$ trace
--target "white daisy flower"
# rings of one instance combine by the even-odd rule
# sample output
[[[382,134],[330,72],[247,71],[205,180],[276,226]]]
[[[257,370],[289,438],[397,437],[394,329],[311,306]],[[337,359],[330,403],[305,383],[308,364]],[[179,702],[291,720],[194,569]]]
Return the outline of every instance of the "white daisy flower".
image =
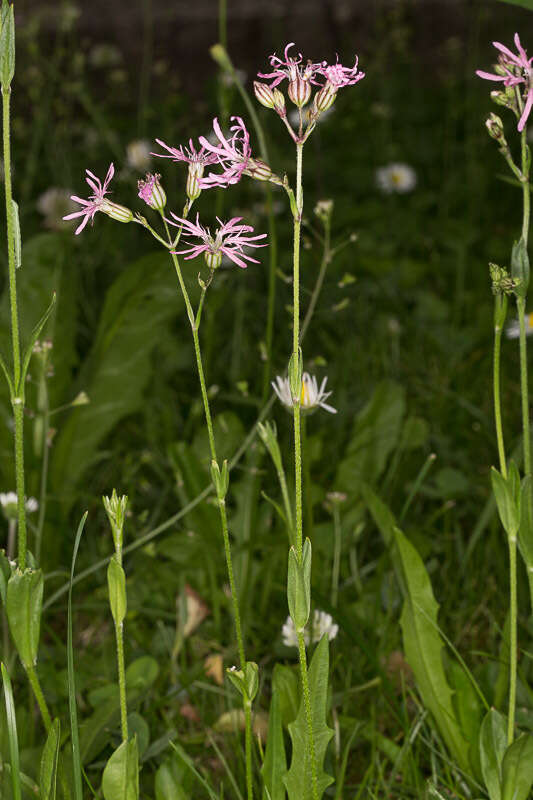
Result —
[[[146,172],[150,167],[152,162],[152,158],[150,154],[151,148],[150,143],[146,140],[134,140],[127,145],[126,152],[128,166],[140,172]]]
[[[402,163],[391,163],[391,164],[381,167],[376,170],[376,182],[380,190],[387,194],[398,193],[402,194],[407,193],[413,190],[417,183],[417,176],[415,170],[409,165]]]
[[[304,372],[302,378],[302,385],[299,400],[300,409],[305,412],[313,412],[319,407],[331,413],[337,413],[337,410],[324,402],[330,396],[332,392],[325,391],[327,380],[327,376],[323,379],[319,389],[316,377]],[[291,410],[297,404],[293,398],[290,390],[289,379],[277,376],[276,381],[271,384],[276,394],[283,405]]]
[[[0,493],[0,505],[4,514],[7,519],[16,519],[18,511],[17,506],[17,494],[12,491],[5,493]],[[35,498],[31,497],[26,500],[25,506],[27,511],[30,513],[37,511],[39,506],[38,502]]]
[[[330,615],[322,610],[315,609],[312,622],[311,631],[312,637],[307,627],[304,631],[304,641],[307,647],[310,642],[316,643],[320,641],[325,633],[331,642],[337,636],[339,628]],[[287,647],[298,647],[298,639],[296,630],[292,619],[289,614],[282,628],[282,638],[283,644]]]
[[[509,323],[505,331],[508,338],[518,338],[520,333],[520,328],[518,318]],[[526,335],[531,335],[533,332],[533,312],[531,312],[526,314],[524,319]]]

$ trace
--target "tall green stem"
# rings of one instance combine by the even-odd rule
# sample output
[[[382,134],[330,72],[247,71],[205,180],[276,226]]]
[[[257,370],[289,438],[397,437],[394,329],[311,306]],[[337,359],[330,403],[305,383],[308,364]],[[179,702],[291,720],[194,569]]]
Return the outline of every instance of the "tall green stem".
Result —
[[[509,537],[510,581],[510,677],[508,727],[508,745],[514,740],[514,725],[516,701],[517,661],[517,590],[516,537]],[[520,294],[517,298],[517,306],[519,321],[520,381],[521,391],[522,420],[523,438],[524,472],[526,477],[531,476],[531,439],[529,413],[529,403],[526,336],[525,323],[525,309],[526,301],[525,294]],[[530,196],[527,137],[527,132],[525,127],[521,135],[521,179],[523,190],[522,242],[527,251],[530,219]],[[531,504],[531,496],[527,500]]]
[[[11,88],[2,86],[3,121],[3,150],[8,252],[9,290],[11,313],[11,325],[13,360],[14,394],[11,398],[15,425],[15,470],[18,512],[18,535],[19,569],[24,570],[26,566],[27,534],[26,527],[23,437],[23,397],[24,387],[20,385],[21,370],[20,345],[16,284],[15,239],[15,224],[12,192],[10,138],[10,100]]]
[[[204,372],[198,331],[199,327],[199,318],[195,317],[189,295],[183,277],[178,259],[175,253],[171,253],[173,262],[184,301],[191,328],[205,417],[212,460],[217,461],[217,456],[213,426]],[[230,542],[225,500],[221,498],[218,503],[225,553],[227,570],[231,593],[240,666],[244,671],[246,663],[238,598],[235,581]],[[252,747],[251,710],[246,708],[245,702],[245,747],[247,791],[249,800],[253,797],[252,770]],[[168,239],[171,240],[167,224],[165,221]]]
[[[303,206],[302,165],[303,159],[303,142],[296,142],[296,212],[294,216],[293,251],[293,365],[299,364],[300,317],[299,298],[300,283],[299,278],[301,226]],[[301,411],[300,406],[300,395],[293,406],[294,432],[295,468],[296,550],[299,561],[302,562],[303,548],[302,489]],[[311,768],[312,788],[314,800],[318,800],[318,790],[311,699],[308,678],[305,644],[302,632],[298,633],[299,657],[303,697],[306,716],[308,739],[308,745]]]
[[[124,650],[123,634],[123,622],[115,626],[117,654],[119,693],[120,700],[121,728],[122,740],[127,742],[128,738],[127,705]]]
[[[494,334],[493,377],[494,412],[496,433],[500,467],[500,471],[503,477],[507,478],[507,472],[501,409],[500,376],[501,352],[501,342],[503,327],[503,322],[505,319],[508,302],[507,296],[502,294],[495,297]]]

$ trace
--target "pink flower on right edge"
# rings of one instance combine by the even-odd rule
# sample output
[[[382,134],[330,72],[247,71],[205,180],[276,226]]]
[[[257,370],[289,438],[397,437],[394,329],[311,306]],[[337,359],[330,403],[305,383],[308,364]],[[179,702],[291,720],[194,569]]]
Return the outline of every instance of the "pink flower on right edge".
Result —
[[[223,254],[240,267],[247,268],[247,262],[261,263],[243,252],[243,247],[263,247],[269,245],[256,241],[266,238],[266,234],[251,236],[247,235],[253,232],[253,227],[240,223],[242,217],[235,217],[224,223],[217,217],[220,226],[213,237],[209,228],[202,227],[199,222],[199,215],[197,214],[195,224],[170,212],[175,221],[166,220],[171,224],[182,229],[182,236],[199,239],[200,243],[186,242],[187,249],[173,252],[184,255],[186,259],[192,259],[204,253],[205,260],[208,267],[212,270],[219,268]]]
[[[503,82],[505,87],[513,87],[523,84],[524,88],[523,100],[524,105],[517,128],[522,133],[530,114],[533,104],[533,58],[528,58],[527,53],[522,46],[518,33],[515,33],[514,42],[517,49],[516,55],[504,45],[498,42],[493,42],[493,46],[499,51],[498,63],[504,74],[489,73],[481,70],[475,72],[481,78],[495,82]]]

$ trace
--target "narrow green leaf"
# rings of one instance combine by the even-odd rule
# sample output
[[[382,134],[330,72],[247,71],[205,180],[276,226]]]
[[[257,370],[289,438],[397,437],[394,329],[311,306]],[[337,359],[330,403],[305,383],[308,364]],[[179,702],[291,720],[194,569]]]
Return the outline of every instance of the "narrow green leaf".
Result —
[[[442,653],[443,643],[438,631],[437,617],[438,607],[434,597],[430,581],[423,563],[416,550],[400,530],[396,528],[394,532],[407,594],[403,606],[401,621],[406,658],[414,673],[419,691],[425,706],[433,716],[451,753],[465,772],[470,773],[468,757],[468,744],[463,737],[452,703],[452,692],[447,680],[442,661]]]
[[[110,606],[113,618],[116,625],[121,625],[126,615],[127,607],[126,584],[124,570],[118,561],[116,555],[113,555],[109,563],[107,574],[108,587]]]
[[[481,767],[483,778],[490,800],[501,800],[502,774],[502,763],[507,744],[507,719],[495,709],[491,709],[485,716],[481,725],[479,735],[479,746]]]
[[[60,742],[60,723],[58,719],[55,719],[49,732],[43,750],[41,759],[39,784],[40,788],[40,800],[55,800],[56,796],[56,791],[57,773]]]
[[[139,794],[138,769],[138,758],[136,736],[128,741],[123,741],[107,762],[102,777],[102,789],[104,800],[138,800]]]
[[[83,800],[81,769],[82,765],[80,750],[79,734],[77,713],[74,660],[73,651],[72,594],[75,566],[80,542],[88,512],[85,512],[80,521],[76,534],[71,565],[71,569],[68,598],[67,643],[67,660],[68,680],[69,708],[71,735],[71,741],[73,762],[74,794],[75,800]]]
[[[181,746],[170,742],[170,744],[180,759],[197,779],[209,795],[210,800],[221,800],[209,784],[198,771],[195,767],[194,764],[188,755]]]
[[[3,682],[5,702],[10,756],[11,776],[13,795],[13,800],[21,800],[21,793],[20,770],[18,741],[16,719],[15,708],[10,678],[6,668],[2,662],[0,665]]]
[[[273,680],[272,697],[270,705],[268,730],[266,748],[264,760],[261,770],[263,781],[263,800],[285,800],[286,792],[283,777],[287,770],[286,756],[284,743],[280,699],[279,692]]]
[[[512,537],[516,537],[519,527],[520,519],[519,510],[513,492],[513,487],[510,481],[506,480],[493,466],[491,469],[491,482],[501,522],[507,534]]]
[[[499,1],[511,5],[519,6],[529,10],[533,10],[533,0],[501,0]]]
[[[35,343],[39,336],[43,328],[50,316],[55,306],[57,296],[54,291],[50,304],[34,328],[24,355],[19,386],[15,387],[17,392],[19,394],[23,391],[24,385]]]
[[[7,594],[7,584],[12,572],[10,563],[3,549],[0,552],[0,598],[5,608],[6,604]]]
[[[4,18],[0,35],[0,79],[2,87],[9,88],[14,75],[15,65],[15,31],[14,10],[13,5],[9,5],[9,10]]]
[[[327,636],[324,635],[315,650],[309,670],[309,685],[312,707],[312,720],[314,739],[315,756],[317,771],[318,800],[321,799],[326,788],[333,783],[333,778],[324,772],[324,761],[328,744],[333,735],[333,730],[327,726],[326,717],[329,671],[329,648]],[[292,753],[290,770],[283,777],[290,800],[312,800],[313,796],[309,755],[307,743],[307,726],[304,699],[302,695],[298,715],[295,721],[288,726],[292,742]]]
[[[310,574],[310,564],[307,568],[304,561],[300,562],[295,548],[291,546],[289,550],[288,565],[287,590],[287,596],[289,611],[291,617],[297,630],[304,628],[307,623],[310,612],[310,587],[306,580],[306,576]],[[310,555],[308,550],[308,560],[310,563]]]
[[[43,593],[43,574],[41,570],[26,569],[23,573],[17,569],[10,578],[7,585],[6,610],[12,637],[22,663],[25,668],[34,666],[37,661]]]
[[[11,398],[15,395],[14,389],[14,383],[4,358],[2,354],[0,354],[0,367],[2,370],[6,379],[9,389]]]
[[[528,800],[533,782],[533,738],[530,734],[522,733],[507,749],[504,756],[502,766],[502,800]]]

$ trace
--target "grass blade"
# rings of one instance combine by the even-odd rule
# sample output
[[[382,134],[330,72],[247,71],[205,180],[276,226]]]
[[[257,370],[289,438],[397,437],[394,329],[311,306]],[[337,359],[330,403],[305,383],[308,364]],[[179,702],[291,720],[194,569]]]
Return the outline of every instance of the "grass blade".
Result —
[[[72,751],[73,760],[74,794],[75,800],[83,800],[81,769],[81,762],[75,688],[75,679],[72,638],[72,590],[76,558],[88,512],[85,512],[80,521],[76,535],[73,552],[68,597],[67,653],[68,663],[68,685]]]
[[[1,668],[4,690],[9,745],[11,765],[11,775],[13,794],[14,800],[21,800],[21,793],[20,770],[18,742],[15,709],[15,708],[10,678],[5,665],[1,662]]]

